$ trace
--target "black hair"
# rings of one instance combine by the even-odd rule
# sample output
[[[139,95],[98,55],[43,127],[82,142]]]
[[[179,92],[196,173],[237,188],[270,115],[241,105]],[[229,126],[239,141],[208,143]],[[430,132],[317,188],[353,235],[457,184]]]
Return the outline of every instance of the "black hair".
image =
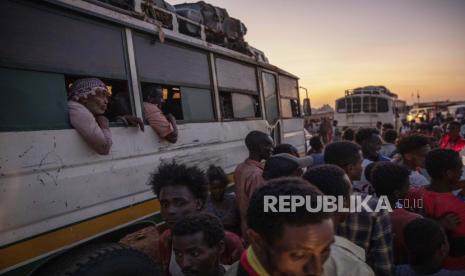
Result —
[[[356,143],[361,144],[365,141],[369,140],[371,139],[373,135],[378,135],[380,134],[378,130],[375,128],[360,128],[357,132],[355,136],[355,139]]]
[[[342,139],[345,140],[350,141],[354,141],[355,139],[355,131],[353,129],[349,128],[345,129],[342,135]]]
[[[309,143],[310,143],[311,148],[317,151],[319,151],[323,149],[323,144],[321,138],[321,136],[317,135],[311,138]]]
[[[191,191],[194,197],[201,200],[203,206],[207,198],[208,192],[208,187],[206,177],[202,170],[195,166],[189,167],[183,164],[178,164],[174,161],[170,163],[163,163],[158,167],[157,171],[152,174],[149,183],[156,196],[159,197],[161,189],[168,186],[185,186]]]
[[[390,129],[384,133],[384,137],[383,138],[385,142],[389,143],[394,144],[396,140],[398,135],[396,130]]]
[[[162,86],[157,84],[143,84],[141,88],[142,88],[143,100],[147,102],[149,97],[154,97],[161,96],[162,94]]]
[[[324,161],[328,164],[332,164],[336,165],[340,167],[344,167],[348,165],[353,164],[359,161],[361,157],[360,156],[360,150],[361,150],[360,146],[352,142],[346,141],[342,141],[340,142],[336,142],[328,144],[325,148],[324,153]]]
[[[317,224],[331,218],[332,214],[329,212],[308,212],[305,206],[296,206],[295,212],[275,212],[272,210],[265,211],[265,196],[272,196],[276,198],[282,196],[297,195],[309,198],[306,203],[315,209],[317,205],[317,196],[323,195],[317,188],[300,178],[294,177],[286,177],[272,180],[254,192],[250,200],[247,212],[247,223],[249,227],[257,233],[269,243],[272,244],[273,242],[282,238],[284,225],[297,226],[301,226]]]
[[[283,157],[275,156],[271,156],[265,163],[265,164],[263,172],[263,177],[266,181],[267,180],[273,179],[281,177],[290,176],[294,171],[298,169],[299,165],[294,162]]]
[[[200,232],[203,233],[203,237],[206,244],[211,248],[219,244],[220,242],[225,240],[224,228],[222,224],[219,219],[215,216],[208,213],[202,212],[195,212],[184,217],[176,222],[172,230],[172,237],[181,236],[192,235]]]
[[[381,126],[385,129],[388,130],[392,130],[394,129],[394,125],[391,123],[385,123]]]
[[[409,263],[413,265],[421,265],[426,264],[432,261],[436,253],[445,242],[446,236],[440,224],[434,220],[425,218],[418,218],[408,223],[403,230],[404,238],[409,256]]]
[[[402,155],[415,151],[419,150],[424,147],[430,144],[430,141],[428,137],[424,135],[418,134],[410,134],[412,135],[405,136],[401,138],[398,142],[397,146],[398,152]]]
[[[402,188],[408,181],[410,173],[409,169],[406,166],[393,163],[389,161],[382,161],[371,164],[375,164],[372,170],[371,177],[371,184],[375,191],[378,196],[385,195],[389,197],[393,195],[394,191],[403,189]]]
[[[371,183],[372,179],[372,171],[374,167],[377,163],[378,162],[373,162],[371,163],[370,163],[365,167],[364,172],[365,177],[368,181],[369,182]]]
[[[345,171],[341,168],[335,165],[325,164],[308,169],[303,176],[303,178],[315,186],[326,195],[338,196],[342,196],[346,197],[350,195],[350,187],[347,183]]]
[[[454,169],[462,165],[462,161],[461,161],[459,153],[455,152],[454,150],[448,149],[434,149],[427,154],[425,161],[425,167],[428,173],[432,179],[440,179],[445,175],[448,170]]]
[[[273,155],[283,153],[287,153],[293,155],[298,155],[298,152],[297,148],[290,144],[283,143],[276,146],[273,151]]]
[[[226,174],[222,168],[218,166],[210,165],[207,171],[207,177],[210,184],[213,180],[219,180],[221,184],[225,186],[228,185],[229,181],[229,180]]]
[[[245,139],[245,144],[249,151],[254,152],[255,152],[259,151],[261,143],[262,144],[267,138],[268,140],[269,135],[263,132],[259,131],[252,131],[248,133]]]
[[[450,125],[454,125],[460,128],[461,126],[460,122],[456,121],[453,121],[449,123],[449,127]]]

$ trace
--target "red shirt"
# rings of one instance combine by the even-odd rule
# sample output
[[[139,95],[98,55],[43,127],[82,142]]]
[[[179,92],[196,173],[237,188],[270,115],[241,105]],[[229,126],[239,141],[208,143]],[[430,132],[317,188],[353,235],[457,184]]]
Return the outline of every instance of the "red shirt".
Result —
[[[405,238],[403,232],[406,225],[413,220],[418,218],[422,218],[422,216],[418,214],[408,211],[402,208],[395,208],[392,213],[390,213],[393,235],[393,242],[394,260],[395,264],[403,264],[408,263],[408,255],[407,248],[405,242]]]
[[[438,220],[445,215],[451,213],[457,214],[462,222],[451,234],[452,237],[465,237],[465,213],[465,202],[461,200],[450,192],[440,193],[427,190],[423,187],[414,187],[409,190],[408,198],[423,199],[423,211],[426,217]],[[465,256],[460,257],[447,257],[443,266],[448,269],[455,270],[465,269]]]
[[[225,230],[225,249],[222,255],[220,260],[221,264],[230,265],[239,260],[242,253],[244,249],[241,238],[235,234],[231,232]],[[167,229],[160,235],[159,242],[160,263],[169,276],[168,267],[170,262],[172,246],[172,241],[171,230]]]
[[[460,136],[454,141],[451,141],[450,136],[449,134],[445,134],[442,138],[439,143],[441,145],[439,145],[441,149],[451,149],[457,152],[460,152],[465,146],[465,139]]]

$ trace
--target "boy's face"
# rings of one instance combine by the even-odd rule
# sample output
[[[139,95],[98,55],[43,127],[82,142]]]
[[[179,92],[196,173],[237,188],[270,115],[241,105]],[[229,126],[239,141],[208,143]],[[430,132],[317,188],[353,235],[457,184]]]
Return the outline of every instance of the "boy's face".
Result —
[[[173,227],[177,220],[201,209],[201,200],[194,197],[193,193],[185,186],[166,186],[161,189],[159,197],[161,208],[161,215],[163,219],[167,224],[169,228]]]
[[[360,180],[363,172],[363,168],[362,164],[363,160],[363,156],[361,151],[359,151],[357,161],[352,164],[349,164],[345,169],[346,172],[349,177],[350,180],[353,181]]]
[[[328,259],[330,252],[330,247],[334,240],[334,231],[332,219],[327,219],[320,223],[310,225],[298,226],[292,226],[284,225],[283,230],[282,237],[271,244],[269,244],[261,238],[256,238],[258,234],[253,234],[252,237],[254,245],[259,248],[266,260],[262,260],[267,264],[273,275],[292,275],[296,276],[305,275],[321,275],[323,272],[323,264]]]
[[[172,244],[176,259],[177,264],[181,267],[184,275],[189,276],[193,275],[200,276],[206,276],[218,274],[219,259],[224,247],[223,241],[219,244],[212,247],[208,246],[205,241],[204,232],[199,232],[191,235],[179,236],[173,236]]]
[[[408,158],[411,160],[412,164],[413,164],[417,167],[425,168],[425,160],[428,153],[429,151],[430,153],[431,149],[430,145],[427,145],[423,147],[410,153]]]
[[[217,179],[213,179],[209,184],[210,197],[215,200],[219,200],[223,199],[224,195],[226,191],[226,185],[224,185],[221,181]]]
[[[446,174],[447,176],[450,189],[453,190],[457,189],[462,175],[462,171],[463,165],[461,161],[462,160],[457,160],[455,168],[454,168],[447,170]]]

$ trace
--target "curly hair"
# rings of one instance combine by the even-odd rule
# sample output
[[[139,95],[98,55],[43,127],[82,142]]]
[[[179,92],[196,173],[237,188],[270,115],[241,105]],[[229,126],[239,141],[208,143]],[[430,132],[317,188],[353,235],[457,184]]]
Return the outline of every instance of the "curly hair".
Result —
[[[377,129],[373,128],[360,128],[356,133],[355,137],[355,141],[357,144],[361,144],[365,141],[369,140],[374,135],[379,135],[380,133]]]
[[[418,134],[413,134],[411,135],[405,136],[401,138],[398,142],[397,146],[398,152],[402,155],[416,151],[430,144],[430,141],[428,137],[424,135]]]
[[[387,143],[391,143],[394,144],[398,136],[397,131],[393,130],[394,129],[390,129],[386,131],[383,136],[384,136],[383,138]]]
[[[222,168],[218,166],[212,165],[210,165],[207,171],[207,177],[210,184],[213,180],[219,180],[222,185],[227,186],[229,182],[229,180],[226,174]]]
[[[269,139],[269,135],[263,132],[254,130],[248,133],[245,139],[245,144],[248,150],[254,152],[259,150],[260,148],[260,144],[261,144],[268,139]]]
[[[376,162],[372,170],[371,175],[371,183],[376,192],[378,196],[387,195],[388,197],[393,195],[394,191],[403,189],[401,188],[408,183],[410,172],[406,166],[393,163],[389,161],[383,161],[379,162]]]
[[[425,167],[428,173],[432,179],[440,179],[446,174],[447,170],[455,169],[462,165],[462,161],[461,161],[459,153],[456,152],[450,149],[436,149],[429,152],[426,157],[425,162]]]
[[[423,218],[418,218],[408,223],[403,230],[406,245],[409,255],[409,261],[412,265],[423,264],[427,263],[433,260],[435,254],[445,242],[446,236],[440,224],[434,220]]]
[[[177,221],[172,230],[172,237],[181,236],[192,235],[200,232],[203,233],[203,237],[205,242],[210,248],[215,246],[219,244],[219,242],[225,240],[224,228],[222,224],[219,219],[215,216],[208,213],[202,212],[190,214]]]
[[[285,177],[269,181],[268,183],[255,191],[251,198],[247,212],[247,223],[250,229],[254,230],[270,244],[277,240],[281,239],[283,232],[284,225],[299,226],[318,224],[329,218],[333,215],[327,212],[308,212],[305,206],[297,207],[295,212],[265,212],[265,196],[272,196],[277,197],[281,196],[298,195],[305,197],[309,196],[311,203],[306,202],[314,209],[317,205],[317,196],[323,195],[317,188],[306,181],[296,177]]]
[[[303,176],[303,178],[315,186],[326,195],[339,196],[349,196],[351,187],[345,179],[345,171],[339,167],[335,165],[325,164],[308,169]]]
[[[360,154],[360,150],[361,150],[360,146],[352,142],[346,141],[338,142],[331,143],[325,147],[324,154],[324,159],[325,163],[329,164],[333,164],[342,167],[344,167],[348,165],[353,164],[359,161],[361,157]]]
[[[208,187],[206,178],[204,172],[195,166],[189,167],[183,164],[177,164],[174,160],[170,163],[163,163],[158,167],[157,171],[152,174],[149,183],[156,196],[159,197],[161,189],[168,186],[185,186],[191,191],[194,197],[201,200],[203,206],[206,201],[208,193]]]

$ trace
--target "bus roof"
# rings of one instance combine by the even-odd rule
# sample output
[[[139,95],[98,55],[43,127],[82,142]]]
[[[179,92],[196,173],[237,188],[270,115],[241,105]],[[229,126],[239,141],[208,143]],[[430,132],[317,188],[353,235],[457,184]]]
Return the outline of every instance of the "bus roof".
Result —
[[[79,1],[71,0],[44,0],[47,2],[69,9],[108,21],[116,23],[132,29],[141,31],[155,35],[159,35],[160,27],[152,23],[140,19],[136,17],[136,13],[125,10],[94,0],[83,0]],[[186,35],[170,29],[162,28],[165,38],[169,40],[189,45],[196,48],[202,49],[248,63],[253,64],[292,78],[299,79],[297,76],[278,67],[263,61],[256,60],[252,57],[236,51],[210,43],[202,39]],[[194,24],[199,25],[199,24],[172,12],[158,8],[164,12],[172,14],[173,18],[179,18]],[[255,51],[263,54],[263,52],[252,47],[250,48]]]

